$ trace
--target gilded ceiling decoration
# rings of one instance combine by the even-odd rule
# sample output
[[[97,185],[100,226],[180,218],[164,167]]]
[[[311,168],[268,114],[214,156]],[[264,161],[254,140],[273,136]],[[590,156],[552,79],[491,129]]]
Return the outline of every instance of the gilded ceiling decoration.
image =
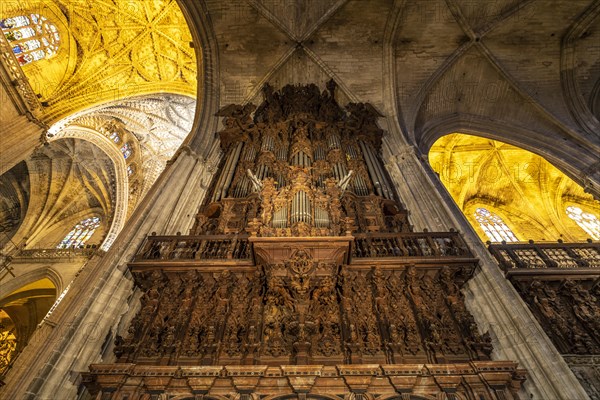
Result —
[[[99,2],[62,1],[58,0],[47,4],[34,0],[4,12],[19,13],[29,9],[54,11],[47,17],[60,19],[55,22],[63,40],[58,54],[51,59],[23,68],[34,90],[41,95],[48,120],[54,120],[90,106],[135,95],[159,92],[171,92],[195,97],[197,88],[197,66],[195,50],[190,45],[192,39],[184,17],[175,0],[143,1],[116,0]]]
[[[484,208],[500,217],[520,241],[534,240],[539,241],[553,241],[560,239],[567,241],[580,241],[589,238],[589,234],[577,225],[567,214],[567,206],[577,206],[590,213],[600,217],[600,203],[596,201],[571,179],[540,156],[514,146],[494,140],[457,133],[442,137],[432,147],[429,154],[430,163],[456,202],[480,236],[485,241],[489,240],[476,220],[475,213],[478,208]]]
[[[196,107],[196,100],[187,96],[168,94],[156,94],[132,98],[85,110],[60,121],[49,129],[48,137],[52,138],[64,135],[61,131],[75,129],[79,127],[90,128],[84,132],[86,136],[110,135],[110,126],[116,123],[123,127],[137,143],[141,151],[141,156],[135,164],[141,179],[140,187],[129,187],[132,200],[129,204],[130,209],[137,203],[133,199],[138,199],[146,193],[165,167],[167,162],[174,154],[190,131],[192,126]],[[114,146],[121,147],[122,143],[118,141]]]

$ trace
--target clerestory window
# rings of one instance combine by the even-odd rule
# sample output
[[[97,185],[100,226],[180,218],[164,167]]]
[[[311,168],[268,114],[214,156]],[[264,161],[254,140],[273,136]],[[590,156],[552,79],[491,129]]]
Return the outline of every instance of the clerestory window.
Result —
[[[484,208],[477,208],[474,214],[476,220],[480,225],[482,229],[492,242],[500,242],[504,241],[509,242],[518,242],[518,240],[512,231],[501,218],[497,215]]]
[[[84,246],[87,241],[91,238],[95,231],[100,225],[100,218],[96,217],[92,217],[83,220],[74,227],[65,237],[59,244],[57,248],[61,249],[74,248],[80,248]]]
[[[60,36],[55,25],[47,20],[47,18],[38,14],[29,14],[27,15],[17,16],[4,19],[0,19],[0,28],[11,46],[14,54],[21,66],[43,59],[49,58],[57,53],[60,43]]]

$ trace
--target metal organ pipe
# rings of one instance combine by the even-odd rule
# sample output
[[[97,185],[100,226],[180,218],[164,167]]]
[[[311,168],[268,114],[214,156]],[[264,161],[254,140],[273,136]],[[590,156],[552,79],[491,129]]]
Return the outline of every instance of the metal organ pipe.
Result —
[[[224,164],[222,172],[215,186],[214,193],[212,197],[212,202],[220,200],[223,194],[223,188],[224,182],[226,178],[226,171],[228,171],[231,165],[232,161],[232,156],[238,148],[231,148],[228,153],[225,164]]]
[[[333,133],[332,133],[327,137],[329,149],[339,149],[340,147],[340,139],[337,134]]]
[[[234,175],[235,169],[238,163],[239,158],[243,146],[243,142],[239,142],[235,150],[232,158],[226,173],[227,178],[226,179],[221,192],[220,198],[225,198]]]
[[[380,164],[378,159],[377,157],[372,150],[372,149],[368,144],[367,146],[367,150],[369,151],[371,159],[376,171],[380,184],[381,188],[382,196],[388,198],[389,194],[387,187],[387,184],[379,164]]]
[[[245,149],[245,153],[244,160],[247,161],[252,161],[255,159],[256,155],[256,150],[254,146],[249,146]]]
[[[357,174],[354,178],[354,185],[356,189],[357,194],[363,196],[369,195],[368,194],[368,189],[366,184],[362,176]]]
[[[376,169],[371,158],[371,154],[368,150],[367,146],[363,141],[359,141],[365,160],[367,164],[368,170],[374,185],[376,191],[379,196],[383,196],[381,185],[382,185],[377,173]]]
[[[282,144],[279,148],[277,152],[277,157],[279,160],[286,161],[287,157],[287,147]]]
[[[374,163],[378,172],[382,186],[382,190],[384,194],[384,197],[388,199],[392,199],[391,193],[390,192],[389,185],[388,185],[385,173],[381,164],[379,161],[379,159],[372,148],[368,146],[371,152],[373,160]]]

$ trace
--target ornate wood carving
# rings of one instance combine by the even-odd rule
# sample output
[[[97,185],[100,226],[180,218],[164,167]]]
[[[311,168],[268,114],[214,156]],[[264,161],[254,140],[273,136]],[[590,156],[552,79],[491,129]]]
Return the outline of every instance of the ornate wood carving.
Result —
[[[225,158],[190,236],[149,237],[129,266],[139,288],[144,291],[141,310],[133,320],[126,337],[117,337],[115,352],[123,368],[118,388],[106,386],[104,379],[111,379],[102,366],[94,367],[87,386],[99,385],[105,392],[138,394],[147,392],[150,385],[169,393],[240,394],[249,399],[263,395],[320,393],[351,399],[368,394],[381,394],[461,392],[466,399],[513,397],[523,376],[513,363],[489,362],[492,349],[490,336],[479,333],[472,315],[468,312],[460,289],[473,273],[477,262],[457,232],[413,233],[378,158],[382,132],[376,125],[377,113],[369,104],[351,104],[342,109],[334,99],[335,84],[329,82],[327,91],[321,94],[316,86],[285,86],[279,93],[264,87],[265,102],[254,111],[254,106],[229,106],[219,112],[226,128],[220,133]],[[152,378],[153,372],[178,378],[178,391]],[[145,386],[129,387],[135,376],[143,376]],[[216,366],[226,367],[215,380]],[[468,385],[460,379],[465,374],[470,376]],[[500,377],[488,371],[504,370]],[[197,370],[202,379],[190,379]],[[284,385],[276,377],[288,377]]]
[[[600,394],[598,359],[600,351],[600,244],[590,240],[586,243],[541,243],[497,244],[489,246],[490,251],[504,269],[507,275],[546,333],[563,356],[591,398],[597,398]]]

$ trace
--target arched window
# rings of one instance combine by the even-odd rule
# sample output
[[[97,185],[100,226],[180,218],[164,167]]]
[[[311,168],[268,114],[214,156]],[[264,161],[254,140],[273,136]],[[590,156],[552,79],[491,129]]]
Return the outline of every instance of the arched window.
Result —
[[[596,240],[600,240],[600,220],[593,214],[584,212],[581,208],[574,206],[567,206],[566,211],[568,217],[575,221],[583,230],[590,235],[592,239]]]
[[[518,240],[512,231],[508,227],[500,217],[484,208],[477,208],[474,214],[477,222],[478,222],[485,233],[492,242],[499,242],[503,241],[510,242],[517,242]]]
[[[131,147],[129,143],[125,143],[121,148],[121,152],[122,152],[125,159],[127,159],[131,156],[132,152],[132,151]]]
[[[132,165],[128,165],[127,168],[128,176],[131,176],[135,171],[135,167]]]
[[[108,134],[109,138],[115,143],[119,143],[121,140],[119,133],[117,131],[113,131]]]
[[[13,17],[0,20],[0,28],[9,42],[16,57],[21,66],[46,58],[49,58],[57,53],[60,41],[60,36],[55,25],[51,23],[44,17],[37,14],[26,15]]]
[[[56,248],[62,249],[69,248],[79,248],[83,247],[93,234],[100,224],[100,218],[96,217],[92,217],[83,220],[74,227],[65,237]]]

